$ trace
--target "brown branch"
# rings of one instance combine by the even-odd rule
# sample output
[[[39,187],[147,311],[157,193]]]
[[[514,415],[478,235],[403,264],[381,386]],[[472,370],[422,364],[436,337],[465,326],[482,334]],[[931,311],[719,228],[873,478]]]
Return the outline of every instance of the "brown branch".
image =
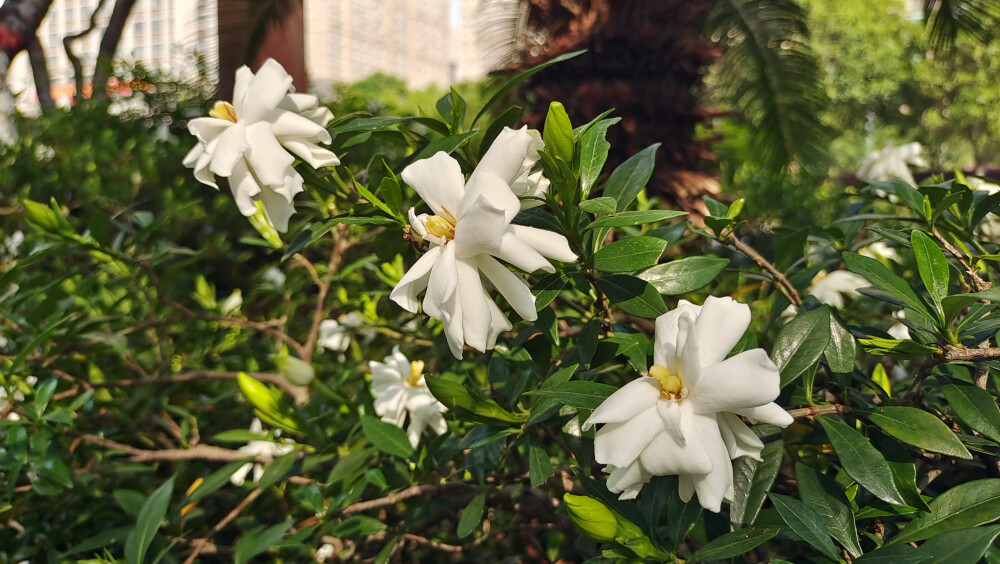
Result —
[[[1000,348],[995,347],[973,348],[956,347],[951,345],[944,345],[940,358],[946,361],[976,361],[1000,359]]]
[[[304,349],[300,354],[301,358],[310,364],[318,338],[319,328],[327,313],[326,306],[326,299],[333,280],[338,271],[343,259],[344,253],[354,244],[349,238],[349,227],[345,224],[339,224],[336,232],[333,236],[335,240],[333,249],[328,261],[324,279],[317,281],[318,293],[310,329],[305,342]],[[313,267],[312,274],[318,279]],[[303,258],[304,263],[313,266]]]
[[[850,407],[839,404],[831,404],[827,405],[823,405],[787,410],[788,414],[795,418],[813,418],[819,415],[834,413],[841,414],[850,411]]]
[[[250,458],[247,454],[239,451],[204,444],[186,449],[170,449],[154,450],[142,449],[92,434],[86,433],[78,436],[84,440],[100,447],[111,450],[121,450],[128,454],[131,462],[138,462],[200,460],[231,462]],[[253,459],[261,463],[269,463],[274,459],[269,456],[259,455]]]
[[[732,232],[727,237],[727,241],[741,252],[756,262],[761,268],[770,273],[783,292],[792,304],[797,308],[801,306],[802,300],[794,286],[789,282],[785,276],[760,254],[737,238]]]
[[[240,372],[191,371],[154,378],[131,379],[93,383],[75,379],[81,386],[53,395],[53,402],[75,396],[90,388],[126,388],[148,386],[161,386],[200,380],[232,380],[237,378]],[[291,395],[297,401],[308,394],[305,387],[294,386],[279,374],[256,373],[245,373],[260,381],[278,386]],[[64,372],[59,371],[60,375],[70,376]]]
[[[193,564],[200,553],[211,544],[211,537],[220,531],[233,520],[252,502],[262,494],[259,488],[253,490],[232,510],[220,521],[213,527],[208,536],[201,539],[192,540],[192,545],[196,545],[193,551],[184,562],[184,564]]]
[[[452,482],[441,484],[435,484],[415,485],[401,491],[377,499],[359,502],[353,504],[339,511],[340,516],[347,516],[352,514],[393,505],[403,500],[428,493],[435,493],[443,489],[457,487],[459,487],[463,484]]]
[[[950,254],[955,257],[965,270],[972,283],[972,288],[977,292],[989,289],[993,284],[982,279],[975,270],[965,259],[964,255],[948,241],[940,233],[936,226],[932,226],[932,233],[935,237]]]
[[[79,59],[74,52],[71,43],[76,40],[83,38],[92,32],[97,26],[97,21],[98,15],[104,6],[106,0],[99,0],[97,5],[91,15],[89,22],[88,27],[78,33],[65,36],[62,41],[65,52],[74,70],[74,81],[76,88],[74,95],[75,100],[79,103],[83,97],[83,90],[85,79],[83,72],[83,67]]]

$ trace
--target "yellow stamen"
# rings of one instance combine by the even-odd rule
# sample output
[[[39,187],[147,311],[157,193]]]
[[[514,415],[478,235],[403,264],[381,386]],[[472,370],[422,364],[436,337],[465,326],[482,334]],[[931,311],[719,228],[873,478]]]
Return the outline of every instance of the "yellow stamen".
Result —
[[[236,123],[237,119],[236,112],[234,106],[228,102],[219,100],[215,103],[213,107],[209,112],[210,117],[227,120]]]
[[[423,370],[425,365],[424,361],[418,360],[410,362],[410,373],[406,383],[414,387],[420,387],[422,384],[420,380],[423,374]]]
[[[429,235],[446,239],[446,241],[450,241],[454,239],[455,229],[457,222],[456,216],[445,207],[441,206],[446,216],[436,215],[429,217],[424,225]]]
[[[649,370],[649,376],[657,379],[661,387],[661,398],[678,401],[686,397],[687,391],[682,379],[679,375],[673,373],[668,369],[660,365],[653,365]]]

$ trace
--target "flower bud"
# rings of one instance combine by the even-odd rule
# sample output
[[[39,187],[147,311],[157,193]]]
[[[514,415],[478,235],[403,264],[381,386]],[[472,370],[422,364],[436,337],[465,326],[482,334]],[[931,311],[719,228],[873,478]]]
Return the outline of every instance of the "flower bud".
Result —
[[[596,499],[586,496],[580,496],[567,493],[563,497],[569,515],[573,523],[583,532],[597,541],[607,542],[615,539],[619,527],[618,521],[613,511]]]
[[[298,358],[286,355],[273,357],[273,360],[280,371],[287,380],[293,384],[301,386],[308,386],[315,376],[315,372],[311,364],[305,362]]]

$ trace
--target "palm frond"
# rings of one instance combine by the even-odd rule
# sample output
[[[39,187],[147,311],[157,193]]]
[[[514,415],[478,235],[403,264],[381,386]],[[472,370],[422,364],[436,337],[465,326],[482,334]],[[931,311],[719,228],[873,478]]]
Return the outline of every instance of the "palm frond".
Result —
[[[720,79],[729,98],[742,109],[754,130],[754,155],[765,170],[776,172],[797,166],[809,173],[823,173],[827,164],[829,132],[819,117],[827,99],[820,78],[819,66],[809,47],[805,11],[792,0],[718,0],[708,20],[705,32],[715,40],[726,41],[728,48],[721,61]]]
[[[965,32],[984,42],[991,41],[994,37],[996,27],[1000,24],[1000,0],[923,0],[923,20],[929,31],[929,39],[932,47],[939,50],[946,51],[950,49],[960,33]]]

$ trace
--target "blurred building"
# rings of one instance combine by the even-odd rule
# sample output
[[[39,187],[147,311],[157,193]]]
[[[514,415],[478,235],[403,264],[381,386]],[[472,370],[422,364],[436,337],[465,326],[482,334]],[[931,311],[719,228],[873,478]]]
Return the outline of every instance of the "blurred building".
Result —
[[[141,61],[144,66],[170,72],[178,77],[195,78],[197,70],[197,60],[200,55],[211,70],[218,62],[218,27],[216,0],[137,0],[123,31],[115,58],[133,62]],[[73,70],[63,46],[62,38],[86,30],[99,0],[54,0],[37,33],[44,49],[52,87],[52,95],[57,104],[66,105],[71,102],[75,88]],[[107,0],[98,15],[97,26],[89,35],[73,42],[73,49],[83,66],[85,78],[85,96],[89,95],[98,46],[115,3]],[[18,98],[18,105],[23,108],[38,104],[27,52],[22,52],[13,60],[8,78],[8,85]]]

